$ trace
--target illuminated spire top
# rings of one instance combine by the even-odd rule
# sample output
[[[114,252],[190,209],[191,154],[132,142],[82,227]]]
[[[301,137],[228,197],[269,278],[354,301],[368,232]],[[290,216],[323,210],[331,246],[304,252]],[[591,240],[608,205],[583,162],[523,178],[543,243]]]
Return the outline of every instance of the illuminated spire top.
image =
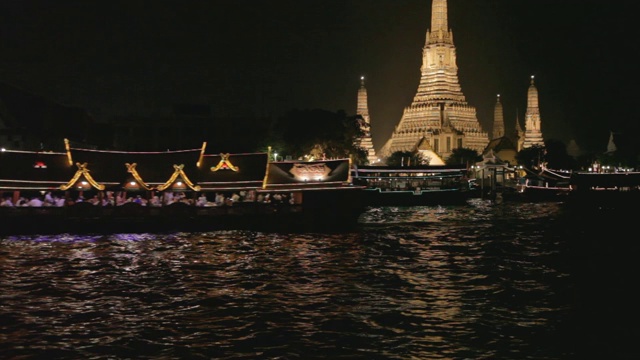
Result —
[[[534,82],[534,76],[531,76],[531,83],[528,90],[527,108],[525,116],[525,129],[524,140],[521,148],[527,148],[535,145],[544,146],[544,141],[542,133],[539,105],[538,91]]]
[[[444,32],[448,31],[448,25],[447,0],[433,0],[432,7],[431,32],[436,32],[440,30]]]
[[[496,103],[494,109],[494,121],[493,126],[492,139],[502,138],[505,134],[505,127],[504,122],[503,107],[500,101],[500,94],[497,94],[497,98]]]
[[[530,113],[539,113],[539,104],[538,91],[535,85],[534,81],[534,77],[532,74],[531,79],[530,86],[528,90],[528,100],[527,111]]]
[[[362,116],[368,125],[370,122],[368,106],[368,102],[367,91],[365,85],[365,77],[361,75],[360,80],[361,85],[358,91],[357,104],[357,114]]]
[[[370,120],[368,105],[367,91],[365,85],[365,77],[361,75],[360,80],[361,84],[358,90],[357,101],[357,115],[361,115],[364,120],[365,124],[362,129],[366,135],[359,139],[357,143],[361,148],[367,152],[367,159],[369,164],[373,164],[378,160],[373,146],[373,142],[371,137]]]

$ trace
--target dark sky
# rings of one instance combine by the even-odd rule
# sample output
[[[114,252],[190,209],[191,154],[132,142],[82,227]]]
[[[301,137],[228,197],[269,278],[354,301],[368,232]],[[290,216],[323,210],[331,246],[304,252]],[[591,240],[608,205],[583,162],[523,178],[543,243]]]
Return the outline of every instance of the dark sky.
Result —
[[[344,110],[351,115],[355,113],[360,75],[366,76],[374,144],[377,149],[384,144],[417,90],[420,74],[421,55],[431,15],[431,0],[196,0],[170,1],[62,0],[0,0],[0,80],[62,103],[86,108],[102,122],[114,115],[138,115],[159,116],[169,113],[175,104],[210,104],[217,116],[278,115],[292,109]],[[605,149],[610,130],[623,133],[640,130],[638,110],[638,30],[632,1],[580,0],[449,0],[449,23],[457,50],[460,83],[468,102],[477,108],[479,120],[486,131],[491,131],[496,94],[501,94],[507,131],[514,129],[516,111],[523,122],[530,76],[536,75],[544,137],[566,141],[574,138],[582,148]]]

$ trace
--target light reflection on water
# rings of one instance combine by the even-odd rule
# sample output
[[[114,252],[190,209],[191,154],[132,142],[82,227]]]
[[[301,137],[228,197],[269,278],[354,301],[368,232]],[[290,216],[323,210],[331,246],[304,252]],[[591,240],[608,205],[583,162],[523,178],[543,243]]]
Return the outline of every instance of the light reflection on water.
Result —
[[[575,254],[558,204],[494,204],[479,200],[466,206],[369,209],[362,217],[360,228],[345,234],[304,233],[266,233],[246,231],[219,231],[202,233],[29,236],[0,239],[0,358],[100,358],[307,359],[311,358],[378,359],[579,359],[582,354],[597,354],[601,347],[588,341],[607,333],[594,328],[611,323],[585,321],[581,315],[598,311],[590,302],[576,299],[592,289],[584,281],[593,274],[583,269],[583,253]],[[617,352],[627,354],[629,349],[619,345]]]

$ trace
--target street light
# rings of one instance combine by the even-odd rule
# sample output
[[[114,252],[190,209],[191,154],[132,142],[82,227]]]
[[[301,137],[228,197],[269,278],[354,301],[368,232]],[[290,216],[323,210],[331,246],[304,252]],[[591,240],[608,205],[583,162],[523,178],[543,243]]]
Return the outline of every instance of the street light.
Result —
[[[278,153],[276,152],[274,152],[274,161],[277,161],[278,157]]]

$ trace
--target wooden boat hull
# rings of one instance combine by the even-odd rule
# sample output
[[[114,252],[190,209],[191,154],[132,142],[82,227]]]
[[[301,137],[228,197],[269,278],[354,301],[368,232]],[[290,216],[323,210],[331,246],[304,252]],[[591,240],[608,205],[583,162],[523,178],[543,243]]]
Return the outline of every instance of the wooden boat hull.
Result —
[[[176,203],[163,207],[142,206],[133,202],[118,206],[101,206],[83,203],[60,207],[0,207],[0,235],[56,234],[67,233],[157,233],[179,231],[192,232],[222,230],[288,231],[320,231],[327,232],[342,231],[357,227],[359,217],[364,210],[360,188],[339,190],[322,190],[305,192],[303,203],[297,204],[248,202],[226,206],[197,207],[183,203]]]
[[[466,204],[467,200],[471,197],[472,191],[465,191],[458,189],[430,191],[383,191],[377,188],[373,189],[369,188],[363,191],[363,201],[366,206],[417,206],[440,205],[459,205]]]
[[[633,214],[633,211],[628,211],[640,202],[640,172],[627,172],[605,173],[583,172],[574,172],[571,177],[571,182],[572,190],[568,199],[569,208],[575,211],[601,210],[605,209],[614,210],[620,210],[628,214]]]

